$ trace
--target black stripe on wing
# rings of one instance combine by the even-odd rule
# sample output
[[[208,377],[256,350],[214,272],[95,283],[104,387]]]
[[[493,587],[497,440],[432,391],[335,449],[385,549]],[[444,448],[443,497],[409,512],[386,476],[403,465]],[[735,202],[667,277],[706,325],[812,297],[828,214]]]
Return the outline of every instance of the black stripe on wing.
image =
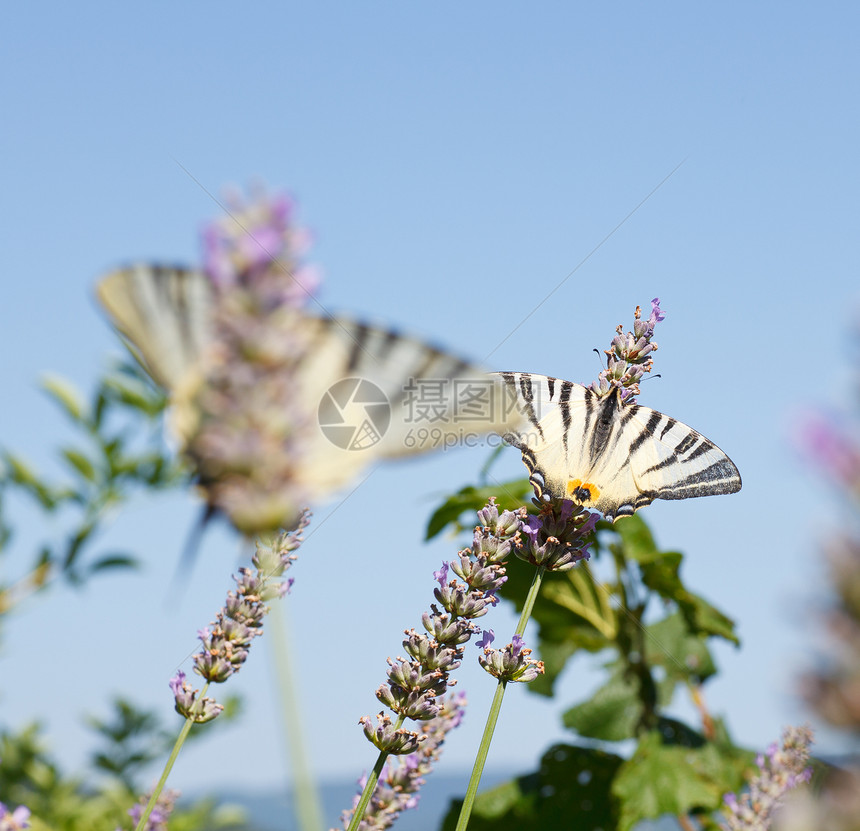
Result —
[[[543,441],[545,439],[539,417],[534,407],[534,399],[531,375],[527,373],[502,372],[498,374],[503,378],[517,408],[537,431]],[[520,443],[508,442],[519,448]]]

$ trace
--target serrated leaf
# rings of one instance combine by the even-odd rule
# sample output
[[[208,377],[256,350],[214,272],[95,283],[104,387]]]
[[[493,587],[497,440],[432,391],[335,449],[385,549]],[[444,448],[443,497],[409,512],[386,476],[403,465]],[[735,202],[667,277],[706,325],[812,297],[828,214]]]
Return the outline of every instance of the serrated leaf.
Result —
[[[42,388],[60,407],[73,421],[78,422],[84,420],[85,406],[77,389],[69,382],[57,376],[47,375],[42,378],[41,384]]]
[[[634,754],[619,769],[612,786],[612,793],[620,805],[618,831],[630,831],[638,822],[670,814],[675,816],[688,814],[695,809],[716,810],[723,794],[708,773],[708,763],[703,759],[703,750],[665,745],[658,732],[650,732],[642,737]]]
[[[519,777],[478,795],[469,822],[469,831],[568,831],[613,831],[616,827],[616,809],[610,794],[613,778],[623,761],[619,756],[596,749],[560,744],[552,747],[543,755],[538,772]],[[454,830],[462,802],[455,801],[444,820],[443,831]]]
[[[65,448],[61,450],[61,454],[72,467],[85,479],[90,482],[95,482],[96,478],[96,469],[92,462],[81,452],[73,448]]]
[[[567,710],[563,715],[562,719],[565,726],[576,731],[582,736],[607,741],[620,741],[634,737],[642,712],[642,705],[634,685],[617,672],[609,681],[596,691],[590,699]]]

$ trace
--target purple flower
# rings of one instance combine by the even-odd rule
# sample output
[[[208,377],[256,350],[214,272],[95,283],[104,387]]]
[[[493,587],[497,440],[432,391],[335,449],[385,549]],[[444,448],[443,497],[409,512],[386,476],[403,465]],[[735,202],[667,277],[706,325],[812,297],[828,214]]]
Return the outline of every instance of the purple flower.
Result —
[[[607,358],[607,367],[599,374],[598,381],[591,383],[591,389],[596,395],[603,397],[616,390],[621,391],[622,399],[626,400],[639,394],[639,382],[646,373],[650,372],[653,364],[651,354],[657,349],[657,345],[652,339],[656,324],[665,318],[665,313],[660,309],[658,297],[651,301],[651,314],[647,320],[642,319],[640,306],[636,307],[632,332],[623,333],[622,326],[618,327],[610,345],[610,349],[605,351]]]
[[[527,535],[532,545],[537,543],[538,532],[542,529],[542,522],[539,516],[531,515],[524,521],[522,529],[523,533]]]
[[[144,828],[148,831],[167,831],[169,818],[174,809],[176,801],[180,795],[180,791],[170,790],[165,790],[158,798],[155,805],[150,813]],[[150,797],[146,795],[141,797],[139,802],[127,811],[135,825],[139,823]]]
[[[759,771],[749,778],[749,789],[738,798],[735,794],[725,794],[724,801],[726,806],[724,828],[730,831],[756,831],[770,827],[774,812],[789,791],[799,783],[808,781],[812,770],[807,766],[812,735],[810,727],[789,727],[784,731],[781,747],[775,744],[770,745],[766,754],[758,754],[756,761]]]
[[[297,558],[295,551],[303,541],[303,533],[310,520],[310,512],[304,511],[294,531],[283,532],[268,546],[258,541],[252,560],[254,570],[242,567],[234,577],[237,590],[229,592],[225,603],[209,626],[199,629],[197,635],[203,646],[193,657],[194,671],[208,682],[220,684],[240,670],[248,656],[252,641],[262,633],[263,620],[268,611],[265,601],[283,596],[293,580],[283,579],[285,572]],[[186,679],[186,674],[180,671],[168,682],[175,699],[175,709],[182,715],[199,723],[211,720],[219,715],[224,708],[209,697],[198,699],[198,693]]]
[[[170,678],[169,684],[170,688],[174,694],[174,696],[178,695],[182,690],[186,677],[186,675],[183,671],[179,670],[174,677]]]
[[[465,644],[478,629],[472,621],[486,614],[497,601],[495,593],[505,580],[504,560],[519,542],[519,533],[522,522],[518,513],[505,511],[500,515],[492,500],[478,515],[483,524],[474,528],[472,549],[463,549],[452,563],[445,562],[432,575],[439,586],[433,590],[437,602],[422,617],[427,636],[408,629],[403,645],[411,659],[388,659],[387,683],[376,689],[377,699],[396,714],[415,720],[425,721],[438,715],[437,700],[453,682],[449,681],[448,674],[460,665]],[[393,753],[389,746],[400,747],[392,737],[385,737],[386,748],[380,746],[379,727],[374,731],[365,720],[365,733],[379,747]],[[484,633],[482,645],[491,643],[492,633]],[[449,579],[449,571],[453,571],[461,580]],[[404,745],[398,752],[412,752]]]
[[[297,260],[307,247],[307,234],[292,226],[292,204],[285,195],[269,197],[260,191],[249,203],[236,196],[229,201],[230,214],[213,222],[205,228],[202,235],[203,249],[203,269],[220,293],[240,286],[261,291],[266,303],[302,305],[311,297],[317,286],[311,273],[304,273],[299,277],[302,266]]]
[[[418,803],[418,791],[425,781],[423,777],[427,775],[441,756],[442,746],[448,734],[461,723],[466,705],[465,694],[458,693],[448,695],[437,700],[438,714],[432,719],[421,723],[420,734],[408,734],[417,737],[417,749],[412,753],[389,758],[383,769],[361,824],[361,828],[386,829],[393,824],[402,811],[414,808]],[[342,813],[343,828],[348,827],[359,799],[357,795],[353,802],[353,809]],[[363,790],[366,784],[366,776],[359,780],[359,789]],[[365,730],[368,730],[369,718],[365,724]]]
[[[860,438],[854,434],[845,422],[835,415],[823,413],[811,413],[803,421],[797,430],[796,442],[825,474],[830,476],[839,484],[847,487],[856,494],[860,495]]]
[[[483,630],[482,637],[476,642],[476,646],[480,649],[484,649],[490,646],[495,639],[494,631],[491,629]]]
[[[532,651],[524,647],[522,636],[514,635],[510,644],[500,650],[487,648],[479,658],[479,662],[486,671],[503,682],[517,682],[528,683],[539,675],[544,673],[544,663],[528,658]]]
[[[31,813],[28,808],[24,806],[20,806],[11,811],[0,801],[0,831],[18,831],[22,829],[30,828],[30,824],[29,820]]]
[[[203,233],[204,269],[213,283],[212,344],[199,365],[199,384],[186,388],[176,399],[177,424],[184,424],[185,451],[194,465],[208,505],[226,515],[237,529],[251,537],[293,526],[302,506],[310,502],[316,493],[297,472],[304,469],[306,452],[317,427],[315,411],[308,411],[295,394],[295,372],[310,348],[307,320],[300,311],[317,285],[312,272],[302,266],[297,246],[303,248],[305,236],[292,225],[292,211],[288,199],[257,194],[249,202],[233,199],[230,203],[231,214],[211,224]]]
[[[531,564],[555,571],[565,571],[575,566],[577,562],[589,557],[590,538],[600,517],[599,514],[580,509],[574,513],[575,504],[569,500],[556,500],[544,507],[540,515],[528,517],[523,523],[524,543],[516,552],[517,556]]]

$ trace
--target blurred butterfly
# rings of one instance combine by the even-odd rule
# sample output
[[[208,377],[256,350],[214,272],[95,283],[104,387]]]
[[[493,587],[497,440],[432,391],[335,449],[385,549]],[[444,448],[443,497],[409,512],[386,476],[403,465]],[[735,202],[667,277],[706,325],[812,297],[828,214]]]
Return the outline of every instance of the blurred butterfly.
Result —
[[[504,437],[507,442],[520,450],[538,498],[569,499],[596,510],[611,520],[628,515],[657,499],[680,499],[737,492],[741,487],[741,477],[733,461],[717,446],[690,427],[666,415],[623,399],[619,389],[601,398],[584,386],[555,378],[527,373],[499,373],[524,420],[522,428],[509,431]]]
[[[296,309],[288,329],[302,347],[290,370],[294,397],[315,427],[305,438],[294,473],[311,499],[319,499],[346,485],[364,468],[374,461],[451,447],[467,435],[504,432],[520,420],[517,410],[504,411],[504,382],[471,363],[414,338],[341,317],[317,317]],[[214,338],[212,313],[215,300],[212,284],[202,272],[182,268],[142,264],[110,273],[97,284],[96,294],[112,323],[149,375],[181,402],[184,389],[205,377],[205,358]],[[423,385],[437,389],[430,412],[416,418],[414,396],[420,394]],[[175,413],[173,423],[181,444],[188,440],[188,413]],[[348,415],[359,413],[361,423],[348,423]]]

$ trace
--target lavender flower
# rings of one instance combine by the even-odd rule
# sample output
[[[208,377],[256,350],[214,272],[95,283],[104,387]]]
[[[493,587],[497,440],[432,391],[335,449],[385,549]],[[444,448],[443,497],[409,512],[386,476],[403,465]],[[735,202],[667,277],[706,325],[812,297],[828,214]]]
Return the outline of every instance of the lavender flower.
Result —
[[[478,514],[482,524],[474,529],[472,548],[462,550],[457,560],[442,565],[433,575],[438,585],[434,593],[439,606],[434,603],[422,617],[426,634],[419,634],[414,629],[406,630],[403,645],[409,657],[388,658],[388,683],[377,688],[376,697],[398,716],[396,724],[383,711],[378,714],[375,727],[367,715],[359,719],[367,738],[385,755],[402,756],[425,753],[415,757],[418,761],[404,762],[394,780],[391,767],[387,768],[388,786],[395,782],[402,792],[412,794],[420,784],[419,774],[429,770],[429,763],[422,768],[421,759],[429,760],[446,732],[459,722],[458,710],[463,702],[458,698],[443,698],[443,693],[455,683],[448,677],[460,664],[465,643],[479,630],[472,620],[483,615],[497,600],[495,593],[504,581],[504,564],[511,552],[521,544],[520,531],[525,511],[500,513],[492,499]],[[374,774],[363,784],[361,797],[344,817],[345,828],[386,828],[399,811],[415,803],[412,797],[394,801]],[[420,732],[403,729],[401,725],[407,717],[422,724]],[[382,788],[376,796],[376,809],[371,803],[373,793]],[[447,578],[452,570],[462,581]]]
[[[293,525],[299,507],[310,502],[312,495],[295,472],[300,469],[313,425],[312,414],[296,400],[294,372],[307,350],[307,337],[299,309],[309,298],[318,281],[298,262],[304,246],[302,233],[293,226],[291,204],[284,198],[267,199],[262,193],[248,205],[234,199],[231,216],[216,221],[204,231],[204,269],[214,285],[213,344],[206,356],[201,378],[175,393],[176,420],[185,440],[185,448],[196,469],[209,507],[225,513],[237,528],[251,537]]]
[[[491,645],[495,639],[495,635],[493,629],[484,630],[481,638],[476,642],[476,646],[480,649],[485,649]]]
[[[435,604],[422,616],[427,635],[408,630],[403,645],[409,657],[389,658],[388,683],[379,687],[375,693],[379,701],[402,718],[426,722],[439,715],[438,699],[452,683],[448,675],[461,664],[464,644],[479,630],[471,621],[484,615],[497,601],[495,593],[505,580],[504,561],[520,543],[521,514],[505,511],[500,514],[493,500],[478,515],[483,524],[474,529],[472,548],[462,550],[457,558],[433,573],[439,586],[433,591],[439,606]],[[413,752],[418,738],[416,733],[393,727],[389,719],[380,713],[375,729],[367,716],[362,718],[366,736],[383,752],[398,754]],[[450,570],[461,579],[448,580]]]
[[[775,742],[769,747],[766,754],[759,754],[756,760],[759,771],[749,779],[749,790],[739,798],[734,794],[727,794],[724,798],[726,805],[726,821],[722,826],[729,831],[766,831],[770,826],[774,813],[787,793],[798,785],[807,782],[811,775],[811,768],[806,766],[809,759],[809,747],[812,741],[812,730],[808,727],[788,727],[784,732],[781,749]]]
[[[303,532],[310,520],[310,512],[305,510],[294,531],[282,533],[268,546],[259,541],[252,561],[255,571],[242,567],[234,577],[237,589],[229,593],[224,607],[217,613],[215,621],[197,633],[204,647],[193,657],[194,671],[210,683],[222,683],[238,671],[247,658],[252,640],[262,634],[263,619],[268,612],[266,601],[282,597],[291,581],[282,580],[284,573],[297,558],[295,551],[302,542]],[[186,680],[185,674],[181,671],[169,682],[175,698],[177,712],[200,723],[211,720],[221,713],[223,707],[208,697],[197,699],[197,693]]]
[[[382,771],[376,788],[359,827],[363,831],[389,828],[403,811],[416,807],[418,803],[418,790],[426,781],[422,778],[428,774],[441,755],[441,749],[448,732],[460,725],[466,703],[465,694],[453,693],[437,700],[437,715],[430,720],[422,723],[416,742],[416,748],[411,754],[389,759]],[[348,827],[359,799],[356,794],[352,810],[344,811],[342,815],[343,829]],[[367,778],[361,778],[358,789],[363,790]]]
[[[175,803],[181,792],[174,790],[166,790],[159,797],[146,822],[145,831],[168,831],[168,820],[175,807]],[[143,796],[135,806],[128,810],[135,826],[139,823],[150,796]]]
[[[258,190],[253,201],[246,204],[237,193],[228,198],[229,215],[213,222],[203,230],[203,259],[205,272],[219,292],[225,292],[238,286],[259,284],[267,305],[302,306],[318,287],[319,279],[314,270],[297,262],[308,246],[308,235],[292,223],[293,205],[285,195],[268,198],[264,192]],[[272,273],[274,267],[283,277]]]
[[[514,634],[510,644],[500,650],[487,647],[479,658],[479,662],[486,671],[503,682],[520,682],[527,683],[544,673],[544,662],[529,659],[532,650],[525,648],[522,636]]]
[[[13,810],[9,810],[4,803],[0,802],[0,831],[17,831],[31,827],[29,821],[31,813],[27,807],[23,806],[19,806]]]
[[[366,738],[382,752],[395,755],[406,754],[414,752],[421,740],[418,733],[393,727],[390,717],[381,712],[377,716],[377,724],[375,728],[368,716],[362,716],[358,722],[363,725]]]
[[[798,431],[797,442],[821,471],[829,476],[856,498],[860,498],[860,439],[848,424],[841,422],[837,417],[822,413],[812,413],[805,417]]]
[[[534,565],[553,571],[566,571],[590,556],[588,549],[592,541],[591,537],[600,515],[583,510],[575,511],[576,506],[571,500],[555,501],[542,505],[540,516],[529,516],[523,526],[524,545],[515,552],[518,557]]]
[[[600,373],[597,382],[592,383],[591,390],[600,397],[607,395],[614,389],[621,389],[624,399],[640,394],[639,382],[644,375],[652,370],[653,362],[650,354],[658,349],[657,344],[652,340],[655,326],[665,318],[665,313],[660,309],[659,298],[654,298],[651,302],[652,307],[651,314],[647,320],[641,320],[641,308],[636,306],[633,332],[623,334],[623,328],[620,324],[616,329],[616,337],[612,340],[610,349],[605,351],[607,358],[607,368]]]

